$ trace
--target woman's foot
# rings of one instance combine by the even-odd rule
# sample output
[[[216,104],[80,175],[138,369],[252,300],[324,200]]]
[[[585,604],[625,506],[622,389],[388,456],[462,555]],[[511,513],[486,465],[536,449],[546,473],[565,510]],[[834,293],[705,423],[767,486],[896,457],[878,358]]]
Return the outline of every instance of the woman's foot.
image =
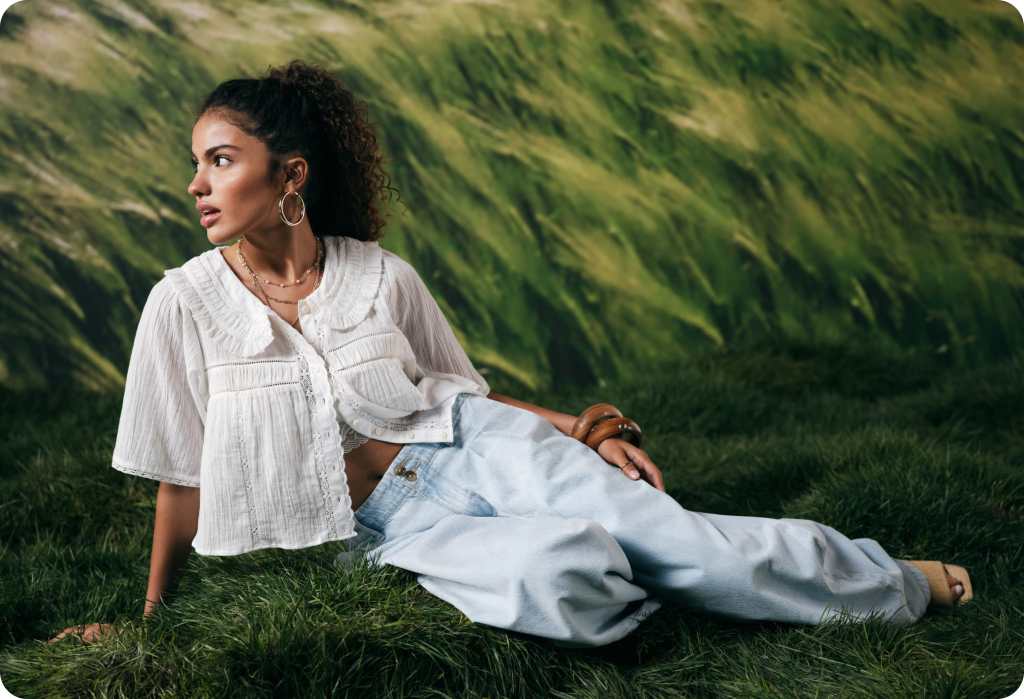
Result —
[[[973,590],[969,575],[963,567],[938,561],[923,561],[911,560],[907,562],[913,565],[923,572],[928,581],[931,599],[930,604],[939,606],[950,607],[965,603],[973,598]]]
[[[948,570],[944,565],[943,567],[953,598],[954,602],[959,601],[960,597],[963,595],[964,589],[961,581],[949,574]]]

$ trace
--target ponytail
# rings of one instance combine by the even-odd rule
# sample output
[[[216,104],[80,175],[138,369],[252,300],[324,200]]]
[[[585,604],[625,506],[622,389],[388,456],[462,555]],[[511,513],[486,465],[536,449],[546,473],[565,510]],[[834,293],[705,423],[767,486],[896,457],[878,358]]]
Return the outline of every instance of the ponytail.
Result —
[[[366,241],[381,239],[384,222],[380,209],[384,189],[395,191],[381,165],[383,160],[365,104],[324,68],[297,59],[283,66],[269,68],[264,77],[231,79],[218,85],[203,102],[197,112],[196,121],[209,112],[215,112],[249,135],[264,142],[272,156],[267,178],[273,179],[281,171],[285,155],[298,151],[309,163],[309,177],[302,192],[311,226],[316,236],[342,235]]]

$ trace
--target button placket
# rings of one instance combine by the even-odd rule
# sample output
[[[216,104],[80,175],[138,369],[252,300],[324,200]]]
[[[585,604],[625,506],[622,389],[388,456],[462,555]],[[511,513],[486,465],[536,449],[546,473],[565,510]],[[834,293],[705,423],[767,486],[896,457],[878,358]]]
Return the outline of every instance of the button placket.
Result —
[[[314,464],[324,500],[325,512],[329,528],[332,532],[338,532],[334,509],[330,505],[331,484],[324,469],[325,458],[324,453],[337,451],[330,441],[325,445],[322,441],[321,430],[325,428],[322,422],[325,416],[322,410],[325,401],[324,396],[316,392],[313,386],[314,379],[319,378],[322,386],[324,370],[321,359],[311,365],[305,353],[299,349],[297,360],[300,371],[300,380],[309,405],[314,414],[312,435],[314,459]],[[332,435],[328,432],[326,435],[329,441]]]
[[[323,408],[329,404],[333,395],[324,362],[319,356],[312,357],[312,362],[304,353],[299,355],[299,360],[305,369],[308,382],[308,389],[307,394],[310,398],[313,405]],[[314,383],[321,389],[317,391]]]

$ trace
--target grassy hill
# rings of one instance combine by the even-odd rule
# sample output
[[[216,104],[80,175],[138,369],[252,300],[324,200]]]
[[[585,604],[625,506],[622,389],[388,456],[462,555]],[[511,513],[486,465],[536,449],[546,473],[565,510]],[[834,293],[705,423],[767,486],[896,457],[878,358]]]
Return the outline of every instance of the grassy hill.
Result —
[[[162,271],[209,247],[186,192],[192,108],[217,82],[299,57],[328,65],[369,103],[399,192],[384,246],[405,256],[421,271],[483,373],[510,392],[617,382],[646,367],[673,364],[697,352],[752,340],[834,341],[859,332],[885,346],[921,348],[966,368],[1000,360],[1022,344],[1024,105],[1021,101],[1024,24],[1012,6],[998,0],[743,3],[608,0],[599,3],[379,2],[232,3],[124,0],[89,3],[16,3],[0,22],[0,315],[0,384],[16,389],[65,382],[88,390],[119,390],[141,304]]]
[[[942,369],[929,354],[880,351],[876,345],[757,346],[698,354],[663,375],[645,375],[598,389],[521,394],[528,401],[572,413],[598,400],[612,400],[644,427],[647,451],[665,474],[667,492],[692,511],[809,518],[833,526],[850,537],[874,537],[892,556],[957,561],[971,572],[976,599],[960,610],[932,612],[914,626],[895,628],[878,623],[808,627],[731,621],[666,606],[656,612],[626,639],[598,650],[568,651],[539,640],[475,624],[418,586],[412,575],[394,567],[338,569],[332,563],[344,545],[337,541],[302,551],[264,550],[229,558],[189,557],[175,597],[149,620],[141,621],[157,483],[119,473],[108,467],[119,406],[115,395],[91,401],[57,393],[31,401],[10,392],[0,392],[0,427],[10,436],[0,447],[0,677],[15,696],[420,697],[865,697],[939,696],[1002,699],[1020,685],[1024,614],[1024,418],[1018,402],[1024,391],[1024,355],[980,369]],[[49,646],[44,641],[66,626],[97,621],[114,622],[122,634],[88,646],[70,638]]]

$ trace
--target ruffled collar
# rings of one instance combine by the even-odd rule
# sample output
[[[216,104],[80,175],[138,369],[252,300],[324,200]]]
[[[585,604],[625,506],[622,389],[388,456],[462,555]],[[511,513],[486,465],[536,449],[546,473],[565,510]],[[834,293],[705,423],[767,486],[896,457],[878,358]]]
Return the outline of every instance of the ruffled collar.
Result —
[[[220,252],[220,247],[215,247],[192,258],[179,267],[164,270],[186,303],[198,323],[233,352],[246,357],[261,353],[274,339],[270,316],[276,313],[253,294],[237,277]],[[377,241],[362,241],[344,236],[325,236],[325,266],[323,279],[317,289],[299,302],[300,311],[318,315],[321,321],[331,327],[344,330],[360,322],[368,314],[381,283],[383,259],[382,251]]]

